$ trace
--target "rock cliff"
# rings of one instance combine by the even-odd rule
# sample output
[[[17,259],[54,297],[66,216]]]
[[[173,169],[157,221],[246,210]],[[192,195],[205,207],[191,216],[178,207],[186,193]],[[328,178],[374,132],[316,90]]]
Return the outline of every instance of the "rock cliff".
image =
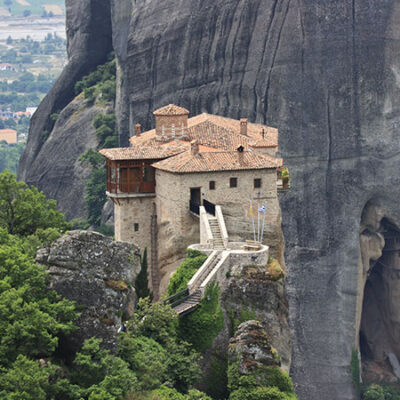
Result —
[[[281,152],[291,172],[292,190],[281,198],[288,276],[288,294],[293,341],[292,374],[300,400],[347,400],[355,398],[350,375],[351,350],[359,344],[358,320],[360,315],[361,277],[360,225],[362,212],[369,201],[379,201],[390,220],[399,222],[399,147],[398,132],[400,125],[400,6],[396,0],[372,1],[368,0],[206,0],[88,1],[66,0],[70,63],[87,68],[89,58],[95,64],[102,59],[111,42],[110,21],[107,7],[111,6],[112,38],[118,61],[118,91],[116,105],[121,143],[125,143],[135,122],[150,126],[152,109],[172,101],[196,113],[204,111],[235,117],[246,116],[250,119],[279,127]],[[33,168],[42,146],[40,138],[50,113],[68,103],[72,82],[79,73],[68,74],[69,65],[33,119],[29,142],[20,167],[20,177],[35,185],[40,179],[40,168]],[[93,59],[83,52],[92,45],[96,50]],[[85,45],[80,47],[79,35],[83,28],[87,32],[81,36]],[[59,154],[48,152],[49,159],[57,160]],[[88,4],[92,5],[88,14],[81,11]]]
[[[79,231],[71,231],[52,244],[38,251],[36,261],[41,264],[47,266],[50,276],[50,286],[63,296],[76,302],[78,309],[81,314],[77,322],[79,329],[68,338],[68,342],[63,346],[70,350],[69,358],[79,349],[84,340],[94,336],[102,339],[105,346],[113,351],[116,347],[118,330],[121,326],[122,321],[133,315],[136,297],[133,285],[140,270],[140,257],[135,246],[127,243],[115,242],[111,239],[95,232]]]

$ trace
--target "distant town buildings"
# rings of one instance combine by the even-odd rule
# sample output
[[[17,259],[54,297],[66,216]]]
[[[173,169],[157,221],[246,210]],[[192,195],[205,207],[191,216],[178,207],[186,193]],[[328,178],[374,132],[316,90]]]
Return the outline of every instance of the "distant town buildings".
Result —
[[[6,63],[0,63],[0,71],[10,71],[15,72],[16,70],[16,69],[12,64]]]
[[[26,113],[29,113],[31,117],[36,111],[37,109],[37,107],[26,107]]]
[[[30,118],[34,113],[37,109],[37,107],[27,107],[25,111],[11,112],[10,108],[4,109],[0,109],[0,118],[1,120],[12,119],[17,119],[22,117],[26,117]]]
[[[0,129],[0,143],[4,141],[8,143],[9,144],[16,144],[18,140],[17,135],[17,131],[13,129]]]

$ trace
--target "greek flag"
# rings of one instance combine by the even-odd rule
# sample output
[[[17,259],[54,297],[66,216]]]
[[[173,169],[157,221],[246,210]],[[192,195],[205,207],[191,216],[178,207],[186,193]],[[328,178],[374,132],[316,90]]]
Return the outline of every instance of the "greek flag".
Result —
[[[264,204],[263,206],[259,208],[258,212],[263,213],[267,212],[266,211],[266,207]]]

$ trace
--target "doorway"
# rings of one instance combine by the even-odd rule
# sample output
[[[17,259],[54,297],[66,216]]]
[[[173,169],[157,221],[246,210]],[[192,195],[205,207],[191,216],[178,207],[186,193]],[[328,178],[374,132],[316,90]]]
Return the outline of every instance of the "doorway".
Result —
[[[202,188],[197,187],[199,188],[190,188],[190,201],[194,204],[198,205],[199,207],[201,204],[201,193],[200,189]]]

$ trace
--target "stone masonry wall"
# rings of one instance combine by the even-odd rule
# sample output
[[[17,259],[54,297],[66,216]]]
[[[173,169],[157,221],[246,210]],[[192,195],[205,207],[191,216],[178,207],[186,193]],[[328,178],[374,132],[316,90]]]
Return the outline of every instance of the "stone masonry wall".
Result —
[[[253,238],[250,214],[249,200],[253,198],[253,210],[256,216],[257,204],[254,200],[260,192],[260,207],[265,201],[267,210],[266,214],[264,242],[270,244],[272,255],[276,256],[280,233],[280,210],[277,198],[276,177],[276,170],[233,171],[209,173],[174,174],[156,169],[156,179],[157,207],[159,231],[159,243],[163,243],[159,248],[159,264],[162,277],[161,293],[166,286],[170,276],[182,260],[187,246],[200,241],[199,224],[199,219],[189,213],[190,188],[201,187],[201,198],[210,201],[215,204],[221,205],[230,241],[238,241]],[[238,177],[238,184],[236,188],[229,188],[229,181],[231,177]],[[254,189],[254,178],[262,178],[262,187]],[[209,190],[209,184],[211,180],[215,180],[215,190]]]
[[[156,116],[155,120],[156,122],[156,131],[157,135],[162,136],[162,126],[165,130],[164,135],[169,138],[178,136],[178,137],[182,136],[182,127],[187,128],[188,115],[176,115],[178,116],[172,115],[174,116]],[[175,128],[175,135],[172,134],[172,124]]]
[[[151,244],[151,216],[153,212],[153,204],[155,201],[154,195],[143,197],[136,197],[132,198],[118,199],[118,203],[115,203],[114,207],[115,219],[115,237],[117,241],[132,243],[139,247],[142,255],[145,248],[147,247],[149,264],[150,264]],[[135,233],[135,223],[138,224],[138,231]]]

